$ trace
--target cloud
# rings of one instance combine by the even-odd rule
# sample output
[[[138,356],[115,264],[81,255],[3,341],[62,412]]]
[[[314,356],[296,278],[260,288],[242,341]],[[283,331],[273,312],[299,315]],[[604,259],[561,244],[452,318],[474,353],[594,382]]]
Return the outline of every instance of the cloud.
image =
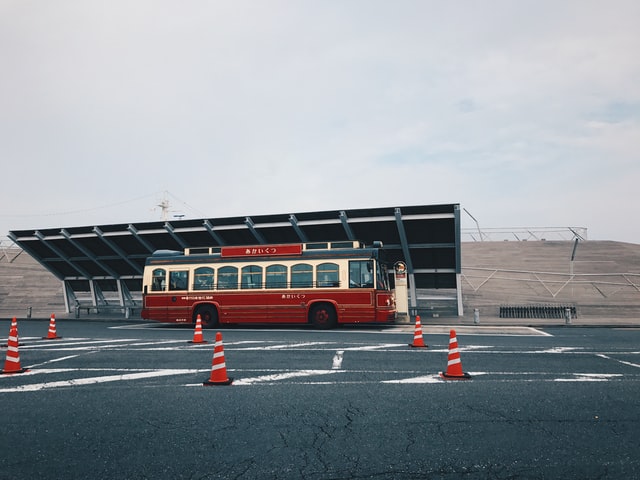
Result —
[[[615,9],[598,1],[453,3],[424,1],[274,2],[86,2],[65,0],[52,4],[24,1],[0,3],[0,54],[6,66],[0,80],[0,154],[15,179],[28,177],[28,182],[9,182],[0,194],[0,232],[19,228],[157,219],[152,209],[159,191],[169,190],[193,216],[218,216],[411,204],[462,203],[487,227],[585,222],[593,237],[640,241],[640,228],[612,217],[622,203],[629,218],[640,214],[631,194],[638,179],[640,65],[634,53],[640,45],[638,2],[617,1]]]

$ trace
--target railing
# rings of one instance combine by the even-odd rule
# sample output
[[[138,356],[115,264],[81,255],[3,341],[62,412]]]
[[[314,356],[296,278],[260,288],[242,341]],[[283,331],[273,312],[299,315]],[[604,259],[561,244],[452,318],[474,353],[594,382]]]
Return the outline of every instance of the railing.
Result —
[[[566,318],[567,314],[571,318],[577,318],[577,311],[575,305],[526,304],[521,305],[499,305],[499,318],[525,318],[548,319],[557,319]]]
[[[519,290],[512,296],[534,296],[541,299],[568,299],[579,298],[583,300],[603,300],[635,302],[640,301],[640,274],[631,273],[575,274],[513,270],[507,270],[473,267],[463,268],[462,279],[465,285],[471,288],[474,293],[478,292],[482,289],[487,290],[493,285],[499,283],[500,290],[495,296],[509,296],[513,289]],[[509,288],[515,285],[518,287]]]
[[[15,244],[12,240],[7,237],[0,236],[0,261],[5,261],[11,264],[19,255],[23,253],[23,249]]]
[[[474,242],[483,241],[496,241],[513,240],[517,241],[558,240],[571,241],[577,239],[582,241],[587,239],[587,228],[583,227],[523,227],[519,228],[461,228],[461,240]]]

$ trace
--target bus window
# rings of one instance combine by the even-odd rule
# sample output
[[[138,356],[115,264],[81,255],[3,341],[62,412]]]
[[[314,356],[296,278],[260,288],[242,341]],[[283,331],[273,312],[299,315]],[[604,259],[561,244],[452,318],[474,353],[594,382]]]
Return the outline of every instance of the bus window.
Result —
[[[169,281],[170,290],[186,290],[188,283],[188,271],[171,271],[169,274],[170,283]]]
[[[339,287],[339,268],[337,264],[333,263],[324,263],[317,266],[317,286],[322,288],[327,287]]]
[[[166,271],[163,269],[154,269],[152,273],[152,286],[151,291],[164,291],[166,284]]]
[[[213,289],[214,281],[214,269],[209,267],[201,267],[195,269],[194,274],[194,283],[193,290],[209,290]]]
[[[258,266],[254,265],[250,265],[242,268],[241,273],[241,289],[258,289],[262,288],[262,268]]]
[[[229,289],[238,289],[238,271],[237,267],[230,266],[226,266],[218,269],[218,290]]]
[[[349,261],[349,284],[350,288],[373,288],[373,261],[369,260],[365,261]]]
[[[308,264],[296,264],[291,267],[291,288],[307,288],[312,287],[313,281],[313,267]]]
[[[270,289],[279,288],[287,288],[287,268],[283,265],[277,264],[275,265],[271,265],[266,268],[266,288]]]

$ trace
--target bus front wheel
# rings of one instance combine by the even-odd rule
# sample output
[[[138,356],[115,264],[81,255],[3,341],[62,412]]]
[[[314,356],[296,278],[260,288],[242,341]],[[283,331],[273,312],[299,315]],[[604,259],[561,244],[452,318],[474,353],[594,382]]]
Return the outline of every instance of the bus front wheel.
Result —
[[[204,328],[215,328],[218,324],[218,319],[217,310],[212,306],[202,306],[197,308],[194,314],[193,318],[193,322],[196,323],[197,317],[199,314]]]
[[[309,319],[311,324],[318,329],[327,329],[334,328],[337,323],[337,317],[335,309],[332,305],[323,303],[314,305],[313,305],[309,313]]]

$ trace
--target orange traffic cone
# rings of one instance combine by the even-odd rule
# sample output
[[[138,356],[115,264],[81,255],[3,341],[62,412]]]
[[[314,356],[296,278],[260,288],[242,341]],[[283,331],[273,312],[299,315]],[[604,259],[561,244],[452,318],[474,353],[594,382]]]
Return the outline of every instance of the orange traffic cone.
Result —
[[[222,334],[218,331],[215,338],[214,351],[212,362],[212,366],[210,379],[202,384],[206,386],[215,385],[230,385],[234,378],[228,378],[227,375],[224,353],[224,349],[222,341]]]
[[[11,332],[15,329],[17,333],[17,318],[15,317],[13,317],[10,326],[10,335],[11,337]],[[9,341],[7,341],[6,345],[3,345],[2,348],[8,347],[9,345]]]
[[[57,336],[56,327],[55,314],[52,313],[50,319],[48,333],[47,337],[43,337],[43,339],[59,339],[63,337]]]
[[[18,340],[17,320],[15,324],[12,322],[9,335],[6,359],[4,368],[1,373],[6,374],[22,373],[29,370],[21,367],[18,348],[19,343]]]
[[[202,322],[200,314],[198,314],[197,317],[196,324],[194,332],[193,340],[188,342],[189,343],[209,343],[203,339]]]
[[[440,377],[444,379],[469,379],[472,377],[467,373],[463,372],[462,367],[455,330],[450,330],[449,347],[447,369],[446,373],[440,372]]]
[[[409,344],[410,347],[419,348],[426,348],[429,346],[424,343],[421,325],[420,316],[416,316],[415,328],[414,335],[414,339],[412,344]]]

